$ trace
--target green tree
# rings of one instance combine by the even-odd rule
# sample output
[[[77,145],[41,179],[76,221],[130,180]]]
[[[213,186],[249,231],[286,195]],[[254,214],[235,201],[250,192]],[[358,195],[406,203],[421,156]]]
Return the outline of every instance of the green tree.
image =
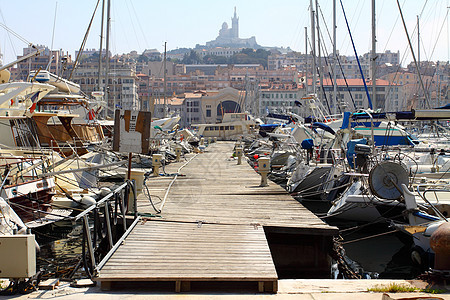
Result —
[[[137,61],[141,63],[146,62],[150,61],[149,60],[149,59],[148,57],[144,55],[140,55],[137,59]]]
[[[203,62],[200,56],[193,50],[191,50],[189,54],[185,54],[182,61],[183,64],[199,64]]]

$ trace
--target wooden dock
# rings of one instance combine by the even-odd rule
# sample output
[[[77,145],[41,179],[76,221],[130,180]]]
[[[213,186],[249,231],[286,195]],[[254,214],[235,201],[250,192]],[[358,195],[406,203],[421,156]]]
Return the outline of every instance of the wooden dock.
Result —
[[[147,222],[136,226],[124,243],[101,270],[99,279],[102,283],[102,288],[109,288],[109,284],[116,281],[170,281],[175,283],[175,288],[177,292],[190,290],[190,283],[196,281],[251,281],[257,283],[260,291],[277,291],[277,276],[268,245],[262,227],[254,226],[246,226],[165,222]]]
[[[129,281],[173,281],[177,291],[189,290],[191,281],[245,281],[254,282],[259,291],[277,292],[277,278],[328,278],[330,261],[327,253],[332,245],[332,237],[338,233],[337,228],[327,225],[294,199],[283,189],[270,181],[268,187],[260,187],[260,176],[244,161],[240,166],[231,156],[234,144],[230,142],[218,142],[208,147],[206,152],[166,167],[165,171],[172,175],[178,172],[176,180],[171,176],[152,177],[147,182],[154,206],[162,211],[157,215],[145,193],[138,196],[138,209],[141,214],[148,215],[145,223],[138,224],[124,242],[101,269],[96,280],[101,282],[103,288],[109,288],[114,282]]]

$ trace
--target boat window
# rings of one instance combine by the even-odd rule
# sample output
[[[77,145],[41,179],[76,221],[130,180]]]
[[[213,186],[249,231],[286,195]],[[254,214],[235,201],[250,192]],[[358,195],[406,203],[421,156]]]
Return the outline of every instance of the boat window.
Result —
[[[224,126],[220,126],[220,130],[224,130]]]
[[[229,126],[225,126],[225,130],[229,130]]]
[[[215,126],[215,130],[219,131],[217,130],[219,130],[219,126]]]
[[[205,127],[205,131],[209,131],[209,127]]]
[[[234,130],[234,126],[230,126],[230,130]]]

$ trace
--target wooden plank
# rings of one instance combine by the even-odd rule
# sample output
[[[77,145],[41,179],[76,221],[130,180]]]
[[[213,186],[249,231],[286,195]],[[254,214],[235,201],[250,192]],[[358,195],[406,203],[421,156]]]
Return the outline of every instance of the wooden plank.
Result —
[[[44,281],[41,281],[38,286],[40,290],[53,290],[58,286],[60,281],[59,280],[58,278],[52,278]]]
[[[180,171],[184,176],[179,176],[171,188],[163,209],[160,215],[164,220],[182,222],[194,222],[198,220],[211,223],[224,224],[243,224],[258,223],[264,226],[269,226],[297,228],[298,232],[307,232],[314,228],[314,234],[334,235],[338,233],[337,228],[329,226],[305,208],[278,185],[270,183],[268,187],[259,187],[260,177],[248,164],[237,165],[236,161],[228,159],[232,152],[234,144],[225,142],[211,145],[205,153],[198,155]],[[155,196],[163,198],[167,188],[171,180],[150,178],[147,182],[148,187],[152,190],[153,200],[157,203],[161,203]],[[137,200],[141,212],[151,212],[152,209],[144,195],[140,195]],[[166,166],[166,172],[174,174],[185,161]]]
[[[243,225],[224,225],[210,224],[182,223],[154,221],[149,221],[145,223],[136,225],[134,230],[99,272],[98,281],[125,281],[129,280],[154,281],[176,281],[179,289],[183,290],[183,284],[188,287],[190,281],[264,281],[277,280],[277,276],[265,235],[262,227]]]

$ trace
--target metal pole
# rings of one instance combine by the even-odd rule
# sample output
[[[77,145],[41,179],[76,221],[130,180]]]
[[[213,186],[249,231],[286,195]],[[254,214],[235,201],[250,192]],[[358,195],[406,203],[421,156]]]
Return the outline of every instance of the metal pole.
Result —
[[[313,64],[312,69],[313,79],[312,83],[313,89],[313,93],[316,94],[316,73],[317,75],[316,68],[316,60],[315,41],[315,28],[314,11],[313,0],[310,0],[311,21],[311,40],[312,48]]]
[[[164,87],[163,86],[164,91],[164,117],[167,117],[168,115],[167,101],[166,92],[167,94],[166,85],[166,48],[167,42],[165,42],[164,47],[164,58],[163,62],[164,74],[164,83],[163,81]]]
[[[111,226],[110,217],[109,207],[109,203],[107,201],[105,204],[104,210],[105,208],[105,216],[107,228],[108,241],[111,249],[114,245],[113,242]]]
[[[420,29],[419,24],[420,26],[419,21],[419,15],[417,15],[417,28],[418,32],[417,36],[418,42],[418,64],[420,67]],[[418,71],[419,72],[420,68]]]
[[[92,240],[90,232],[88,220],[88,216],[84,214],[83,219],[83,224],[86,235],[88,247],[90,255],[91,262],[92,264],[92,268],[95,268],[96,266],[95,258],[94,253],[93,245],[92,244]]]
[[[372,89],[372,102],[375,108],[379,108],[377,107],[376,94],[376,33],[375,4],[375,0],[372,0],[372,48],[371,67]]]
[[[438,108],[440,105],[440,98],[441,94],[440,89],[440,84],[439,67],[439,61],[437,61],[436,64],[436,78],[437,76],[436,83],[436,104]]]
[[[323,87],[323,74],[321,56],[321,40],[320,36],[319,19],[319,15],[318,11],[319,9],[318,0],[316,0],[316,11],[317,31],[317,37],[318,57],[318,68],[320,87],[320,92],[319,90],[318,95],[319,101],[320,101],[322,97]]]
[[[336,45],[336,0],[333,0],[333,100],[332,98],[333,114],[336,115],[337,113],[337,102],[338,104],[337,95],[337,79],[336,64],[337,60]]]
[[[305,29],[305,90],[307,96],[308,94],[308,34],[307,27],[303,28]]]
[[[104,87],[105,91],[105,101],[107,106],[109,106],[108,100],[109,92],[108,88],[109,76],[109,67],[110,63],[109,48],[110,25],[110,20],[111,22],[110,16],[110,12],[111,0],[107,0],[107,9],[106,40],[106,52],[105,73],[105,83]],[[113,108],[113,112],[114,114],[116,104],[115,101],[115,96],[114,99]]]
[[[105,0],[102,0],[102,15],[101,22],[100,41],[99,58],[98,77],[98,81],[97,88],[99,92],[101,89],[101,80],[102,62],[102,54],[103,40],[103,36],[104,18]]]
[[[397,0],[397,5],[400,12],[400,14],[405,32],[407,37],[409,46],[411,51],[418,75],[421,86],[424,93],[425,99],[426,104],[427,102],[428,108],[431,108],[430,103],[428,99],[424,84],[420,73],[419,70],[419,66],[414,53],[412,45],[407,29],[402,10],[400,5],[399,0]]]

